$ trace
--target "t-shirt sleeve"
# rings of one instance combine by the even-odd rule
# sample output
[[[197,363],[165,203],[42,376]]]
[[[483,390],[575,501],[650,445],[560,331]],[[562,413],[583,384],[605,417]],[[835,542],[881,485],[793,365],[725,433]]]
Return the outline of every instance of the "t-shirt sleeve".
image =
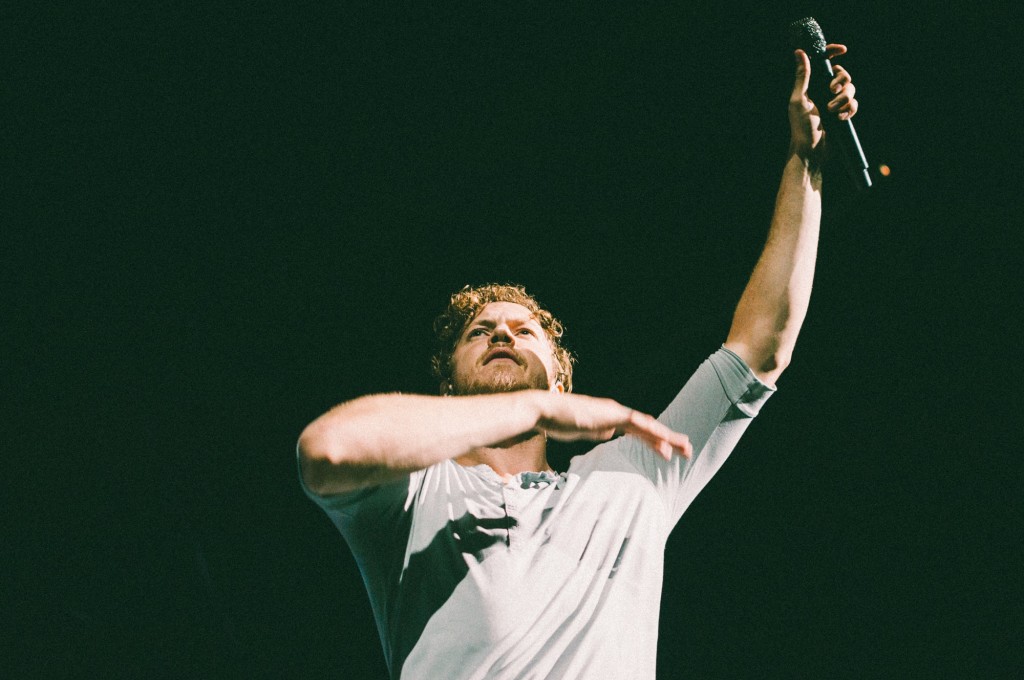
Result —
[[[389,483],[348,492],[322,496],[309,489],[303,479],[300,467],[298,476],[300,485],[306,495],[322,509],[337,528],[351,548],[354,557],[364,575],[386,573],[384,581],[390,577],[398,555],[397,564],[400,568],[409,530],[409,502],[422,480],[423,471],[416,472]]]
[[[652,482],[665,504],[669,517],[669,527],[673,527],[696,496],[723,464],[752,420],[775,389],[759,380],[741,358],[723,346],[702,363],[658,419],[674,430],[688,435],[694,449],[690,461],[677,455],[667,462],[636,438],[622,437],[596,448],[587,456],[593,456],[592,466],[615,467],[622,465],[622,458]]]

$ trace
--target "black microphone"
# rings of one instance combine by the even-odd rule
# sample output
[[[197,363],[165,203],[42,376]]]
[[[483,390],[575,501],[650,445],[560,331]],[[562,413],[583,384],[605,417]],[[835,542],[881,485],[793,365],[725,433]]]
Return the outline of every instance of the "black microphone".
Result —
[[[835,115],[828,112],[825,105],[834,97],[828,85],[835,76],[830,62],[826,55],[826,42],[820,27],[814,18],[808,17],[790,24],[789,30],[793,46],[807,52],[811,65],[811,72],[809,86],[809,96],[818,108],[829,143],[838,142],[844,163],[851,178],[858,189],[870,188],[872,183],[868,170],[868,163],[851,120],[841,120]]]

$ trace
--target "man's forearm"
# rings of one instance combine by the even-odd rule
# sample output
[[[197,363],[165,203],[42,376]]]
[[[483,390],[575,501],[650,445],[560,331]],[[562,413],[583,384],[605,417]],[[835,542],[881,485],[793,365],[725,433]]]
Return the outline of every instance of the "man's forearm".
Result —
[[[438,397],[419,395],[386,394],[363,397],[338,406],[311,423],[300,436],[298,447],[303,478],[309,488],[318,494],[326,495],[384,483],[444,460],[460,456],[478,447],[494,445],[532,431],[536,427],[541,410],[537,390],[512,393],[458,397]]]
[[[821,170],[809,163],[805,155],[791,151],[784,169],[767,242],[736,309],[726,346],[741,356],[763,381],[772,384],[787,366],[808,308],[815,265],[821,210]]]

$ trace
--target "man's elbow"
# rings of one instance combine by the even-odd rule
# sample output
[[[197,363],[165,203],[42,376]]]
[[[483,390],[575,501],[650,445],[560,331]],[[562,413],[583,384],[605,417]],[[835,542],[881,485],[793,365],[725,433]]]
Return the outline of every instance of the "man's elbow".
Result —
[[[326,434],[320,432],[315,421],[300,436],[297,445],[300,475],[304,486],[317,495],[324,496],[347,492],[379,483],[387,474],[379,463],[362,459],[353,452],[361,450],[357,442],[342,442],[343,438],[333,438],[329,441]]]
[[[754,374],[764,383],[774,386],[775,382],[788,367],[792,358],[792,347],[774,338],[770,342],[754,343],[744,342],[735,338],[730,338],[725,346],[742,358]]]
[[[300,475],[303,483],[310,491],[321,496],[344,491],[353,486],[352,464],[345,455],[344,447],[336,442],[332,443],[328,441],[326,436],[315,421],[303,431],[298,440],[297,447]]]
[[[316,435],[310,431],[312,426],[306,428],[300,436],[297,445],[297,453],[300,476],[304,486],[317,495],[324,495],[327,485],[327,481],[330,477],[329,471],[331,466],[331,461]]]

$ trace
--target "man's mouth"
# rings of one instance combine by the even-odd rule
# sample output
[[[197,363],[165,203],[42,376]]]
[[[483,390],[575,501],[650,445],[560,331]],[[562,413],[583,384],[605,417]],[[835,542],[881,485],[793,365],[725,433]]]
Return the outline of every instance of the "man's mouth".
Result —
[[[485,359],[484,364],[488,364],[496,360],[509,360],[519,365],[519,359],[515,352],[511,350],[499,349],[491,352]]]

